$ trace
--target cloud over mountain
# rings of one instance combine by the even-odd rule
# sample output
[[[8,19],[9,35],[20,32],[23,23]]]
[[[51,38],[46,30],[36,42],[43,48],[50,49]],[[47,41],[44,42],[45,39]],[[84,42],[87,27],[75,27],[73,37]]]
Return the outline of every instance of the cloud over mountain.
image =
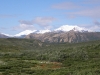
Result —
[[[37,26],[41,27],[45,29],[50,29],[51,27],[51,25],[50,24],[57,19],[53,18],[54,17],[36,17],[36,18],[30,21],[26,20],[21,20],[17,21],[21,24],[12,28],[14,29],[12,30],[31,30],[35,29],[35,26]]]
[[[43,29],[45,30],[33,30],[35,29],[31,30],[26,30],[19,33],[14,36],[16,36],[27,35],[31,33],[42,34],[49,32],[56,32],[54,31],[59,32],[60,31],[64,32],[68,32],[72,30],[75,31],[81,32],[85,31],[89,31],[91,30],[81,27],[80,27],[76,25],[64,25],[60,27],[53,30]]]
[[[21,24],[18,26],[13,27],[13,30],[19,30],[17,31],[22,30],[20,31],[25,30],[31,30],[35,29],[33,25]]]
[[[78,25],[63,25],[59,27],[51,30],[48,29],[41,29],[41,30],[38,30],[34,28],[34,26],[33,25],[25,25],[25,24],[21,24],[21,25],[19,25],[20,27],[15,27],[14,29],[16,30],[17,29],[18,30],[19,29],[20,31],[20,32],[14,35],[6,34],[7,36],[22,36],[22,35],[27,35],[31,33],[36,33],[36,34],[43,34],[48,32],[57,32],[58,34],[59,32],[69,32],[69,31],[75,31],[75,32],[100,32],[100,26],[99,25],[96,25],[94,26],[94,25],[90,27],[82,27],[82,26],[78,26]],[[5,34],[4,32],[3,34]],[[19,29],[19,28],[21,28]],[[21,29],[21,30],[20,29]]]
[[[51,23],[56,19],[52,17],[36,17],[33,21],[34,23],[39,25],[42,26],[47,26],[51,24],[49,23]]]
[[[100,22],[98,21],[94,21],[95,26],[96,25],[99,25],[100,27]]]
[[[20,24],[32,25],[33,25],[33,22],[32,21],[20,20],[19,21]]]

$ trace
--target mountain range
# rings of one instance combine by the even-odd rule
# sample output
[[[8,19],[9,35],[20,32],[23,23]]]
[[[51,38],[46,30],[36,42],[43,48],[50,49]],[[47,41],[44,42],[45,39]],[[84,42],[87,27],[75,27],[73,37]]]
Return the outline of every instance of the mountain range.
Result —
[[[67,32],[71,30],[82,32],[87,31],[91,31],[85,28],[80,27],[76,25],[74,26],[64,25],[60,27],[51,31],[52,30],[47,29],[43,30],[26,30],[22,32],[21,32],[18,34],[17,34],[13,36],[19,37],[23,35],[27,35],[31,33],[39,34],[43,34],[49,32]]]
[[[0,34],[0,38],[8,38],[12,37],[17,38],[22,38],[33,39],[37,39],[42,41],[43,42],[58,43],[65,43],[63,42],[74,43],[81,42],[95,40],[100,40],[100,32],[94,32],[85,28],[84,28],[77,26],[72,26],[64,25],[60,27],[51,31],[52,30],[45,29],[47,30],[26,30],[15,35],[10,35],[10,36],[7,34],[2,33]]]
[[[89,41],[96,40],[100,40],[100,32],[80,32],[72,30],[71,31],[65,32],[52,32],[41,34],[36,34],[32,33],[26,36],[25,38],[32,39],[38,39],[42,41],[43,42],[47,42],[54,43],[52,42],[57,43],[62,43],[66,42],[71,43],[75,43]]]

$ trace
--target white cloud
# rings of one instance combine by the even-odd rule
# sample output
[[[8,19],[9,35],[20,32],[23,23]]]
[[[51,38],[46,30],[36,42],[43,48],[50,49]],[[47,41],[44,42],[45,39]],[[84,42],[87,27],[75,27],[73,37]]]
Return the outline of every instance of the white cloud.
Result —
[[[96,8],[87,9],[75,12],[72,12],[66,14],[78,16],[82,16],[94,18],[100,18],[100,7],[94,7]]]
[[[30,21],[23,20],[19,20],[20,25],[18,26],[13,27],[13,30],[31,30],[35,29],[36,24],[37,25],[41,28],[45,29],[49,29],[53,26],[49,25],[55,20],[57,20],[55,18],[51,17],[36,17],[36,18]]]
[[[98,21],[94,21],[94,24],[100,26],[100,22]]]
[[[34,23],[39,25],[42,26],[48,26],[56,19],[52,17],[36,17],[33,21]]]
[[[68,10],[69,12],[66,12],[67,16],[69,16],[69,18],[73,18],[74,17],[75,18],[75,15],[77,17],[81,16],[81,17],[84,16],[84,17],[91,17],[91,18],[100,18],[100,0],[84,0],[84,1],[79,1],[78,3],[75,3],[75,2],[63,2],[63,3],[56,4],[51,7],[55,8],[55,9],[60,9],[61,10],[61,9]],[[70,10],[70,11],[69,10]]]
[[[100,22],[96,20],[94,22],[93,20],[93,25],[88,28],[92,30],[92,31],[96,31],[100,32]]]
[[[100,32],[100,26],[96,25],[92,26],[88,29],[91,29],[93,31]]]
[[[64,3],[59,3],[52,6],[52,8],[61,9],[72,9],[81,8],[79,6],[71,2],[62,2]]]
[[[31,21],[19,20],[20,24],[32,25],[33,25],[33,22]]]
[[[13,27],[13,30],[33,30],[34,28],[34,26],[32,25],[21,24],[18,26]]]
[[[25,29],[33,29],[35,27],[32,25],[20,24],[20,28]]]

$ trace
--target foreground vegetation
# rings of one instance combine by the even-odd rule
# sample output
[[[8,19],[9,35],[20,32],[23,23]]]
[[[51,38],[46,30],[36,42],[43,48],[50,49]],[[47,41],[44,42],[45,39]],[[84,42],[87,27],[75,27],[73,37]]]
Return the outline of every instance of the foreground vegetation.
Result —
[[[42,42],[37,40],[21,39],[7,38],[9,39],[0,39],[0,75],[100,75],[100,41],[95,41],[79,43],[67,44],[69,43],[59,43],[61,44],[53,43],[42,43]]]

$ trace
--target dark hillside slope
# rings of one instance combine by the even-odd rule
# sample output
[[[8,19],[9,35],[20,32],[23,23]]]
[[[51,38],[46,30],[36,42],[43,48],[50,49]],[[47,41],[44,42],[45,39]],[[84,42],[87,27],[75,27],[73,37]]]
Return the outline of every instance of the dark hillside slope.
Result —
[[[43,44],[42,42],[38,40],[32,39],[28,40],[30,39],[26,39],[14,38],[3,38],[1,39],[0,40],[0,45],[3,45],[6,46],[4,45],[9,46],[17,46],[18,48],[18,46],[25,49],[29,49],[39,47]]]

